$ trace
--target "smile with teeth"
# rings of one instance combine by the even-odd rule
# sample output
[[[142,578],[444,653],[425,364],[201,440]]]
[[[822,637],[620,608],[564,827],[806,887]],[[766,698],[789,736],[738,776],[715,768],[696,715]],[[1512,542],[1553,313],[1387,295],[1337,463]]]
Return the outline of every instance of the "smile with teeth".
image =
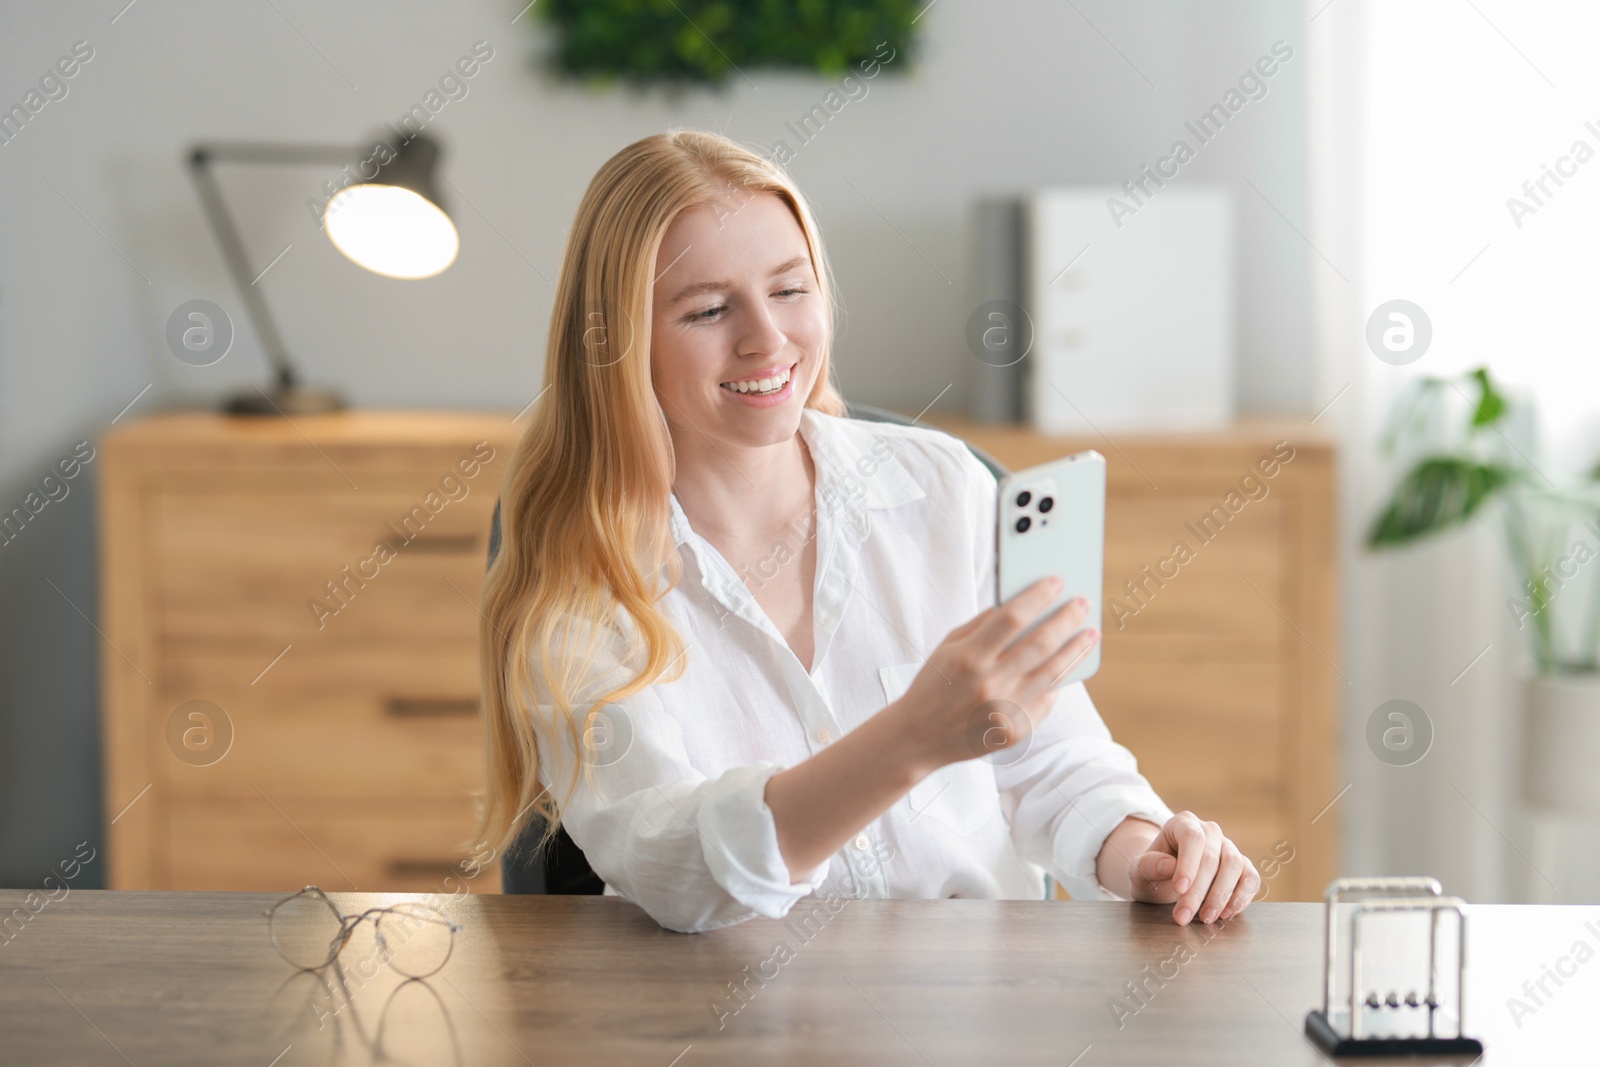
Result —
[[[750,395],[771,395],[781,390],[790,380],[795,365],[791,365],[772,376],[759,379],[720,383],[721,388]]]

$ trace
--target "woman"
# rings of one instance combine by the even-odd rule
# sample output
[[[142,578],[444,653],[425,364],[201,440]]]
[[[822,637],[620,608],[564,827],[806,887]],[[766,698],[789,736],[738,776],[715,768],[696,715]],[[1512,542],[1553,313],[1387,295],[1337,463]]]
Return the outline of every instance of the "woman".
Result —
[[[998,607],[992,603],[996,480],[957,439],[930,429],[849,421],[830,371],[835,296],[819,233],[802,195],[779,168],[715,133],[677,129],[633,143],[604,164],[583,196],[565,251],[547,346],[545,388],[505,475],[502,549],[487,577],[481,631],[488,787],[481,838],[505,847],[535,811],[564,826],[608,887],[670,929],[692,933],[787,911],[812,892],[837,896],[1043,898],[1048,871],[1076,897],[1172,903],[1176,923],[1232,917],[1246,907],[1261,884],[1255,868],[1213,823],[1170,811],[1109,734],[1080,683],[1051,687],[1097,641],[1080,600],[1064,606],[1025,640],[1010,643],[1056,596],[1043,581]]]

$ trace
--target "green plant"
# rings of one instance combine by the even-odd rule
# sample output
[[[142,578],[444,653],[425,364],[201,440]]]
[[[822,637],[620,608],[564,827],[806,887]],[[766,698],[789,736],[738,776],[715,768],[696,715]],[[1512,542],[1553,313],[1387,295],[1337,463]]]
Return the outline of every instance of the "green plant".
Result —
[[[557,43],[547,62],[562,79],[608,83],[620,79],[640,86],[663,83],[679,87],[692,84],[720,86],[737,71],[760,67],[791,67],[836,76],[871,58],[881,43],[908,55],[923,0],[544,0],[534,8],[556,31]]]
[[[1504,503],[1505,539],[1522,584],[1522,597],[1507,602],[1520,630],[1531,623],[1534,655],[1540,672],[1600,670],[1600,575],[1587,575],[1592,594],[1575,643],[1563,642],[1556,612],[1549,610],[1557,593],[1577,577],[1580,566],[1600,557],[1600,551],[1582,539],[1563,549],[1574,526],[1581,523],[1600,540],[1600,497],[1595,492],[1600,465],[1583,484],[1558,486],[1548,480],[1512,442],[1505,429],[1512,406],[1483,367],[1456,379],[1427,377],[1416,380],[1398,401],[1380,445],[1388,456],[1407,446],[1422,455],[1404,475],[1368,533],[1367,547],[1380,550],[1405,545],[1467,523],[1495,499]],[[1452,394],[1465,399],[1471,411],[1464,425],[1452,421]]]

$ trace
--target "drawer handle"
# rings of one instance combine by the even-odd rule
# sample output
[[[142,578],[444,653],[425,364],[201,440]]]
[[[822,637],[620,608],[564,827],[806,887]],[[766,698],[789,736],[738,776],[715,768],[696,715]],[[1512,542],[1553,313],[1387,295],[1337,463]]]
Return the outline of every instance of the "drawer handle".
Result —
[[[385,709],[390,716],[405,718],[465,717],[478,715],[479,703],[477,697],[453,698],[388,697]]]
[[[392,859],[387,862],[386,873],[391,879],[399,879],[429,877],[444,877],[458,873],[463,861],[456,861],[437,859]]]
[[[404,544],[405,551],[415,553],[442,554],[477,554],[479,550],[480,536],[472,534],[446,535],[421,536]]]

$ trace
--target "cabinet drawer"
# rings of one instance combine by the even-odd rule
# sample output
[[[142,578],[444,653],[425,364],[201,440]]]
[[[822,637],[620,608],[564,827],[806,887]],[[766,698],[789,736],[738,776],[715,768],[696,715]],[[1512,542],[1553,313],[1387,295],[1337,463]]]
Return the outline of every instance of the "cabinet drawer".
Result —
[[[486,563],[487,539],[494,500],[488,492],[470,495],[431,514],[414,495],[390,492],[298,494],[265,492],[251,493],[161,493],[154,502],[157,620],[162,635],[171,640],[213,642],[247,639],[284,644],[315,639],[337,644],[476,636],[476,601]]]
[[[172,801],[160,833],[166,871],[163,888],[187,890],[292,892],[312,883],[328,890],[441,893],[500,891],[498,865],[491,863],[473,876],[472,854],[463,846],[474,825],[467,805],[411,805],[386,813],[347,810],[331,803],[312,807],[273,797],[277,809],[263,801],[230,803]]]
[[[174,656],[165,677],[165,698],[153,705],[148,731],[166,790],[178,797],[255,797],[257,785],[269,795],[332,798],[365,797],[461,799],[482,785],[482,748],[476,649],[465,645],[450,649],[423,649],[403,645],[385,654],[333,655],[321,651],[292,649],[252,685],[249,680],[265,665],[261,655],[190,652]],[[177,754],[183,741],[170,739],[167,725],[175,709],[192,700],[206,700],[220,708],[233,728],[231,745],[220,759],[202,766],[206,752]],[[196,720],[202,730],[216,726]]]
[[[1134,754],[1145,777],[1175,811],[1187,806],[1207,819],[1206,811],[1225,807],[1276,809],[1286,800],[1282,664],[1197,663],[1159,664],[1119,661],[1109,651],[1100,673],[1085,684],[1114,738]]]
[[[343,564],[369,554],[378,540],[389,543],[397,555],[480,555],[486,549],[489,521],[495,503],[492,495],[480,492],[443,505],[433,514],[413,494],[391,491],[310,494],[272,491],[262,488],[246,493],[170,491],[156,494],[153,503],[157,516],[157,550],[164,563],[200,567],[212,572],[249,567],[259,572],[282,575],[336,573]]]
[[[1178,641],[1202,642],[1214,650],[1220,642],[1268,656],[1281,637],[1283,621],[1267,598],[1278,599],[1284,564],[1283,509],[1274,498],[1248,504],[1225,522],[1214,515],[1203,529],[1201,523],[1214,507],[1229,516],[1216,497],[1195,495],[1117,496],[1108,501],[1102,627],[1108,647]]]

